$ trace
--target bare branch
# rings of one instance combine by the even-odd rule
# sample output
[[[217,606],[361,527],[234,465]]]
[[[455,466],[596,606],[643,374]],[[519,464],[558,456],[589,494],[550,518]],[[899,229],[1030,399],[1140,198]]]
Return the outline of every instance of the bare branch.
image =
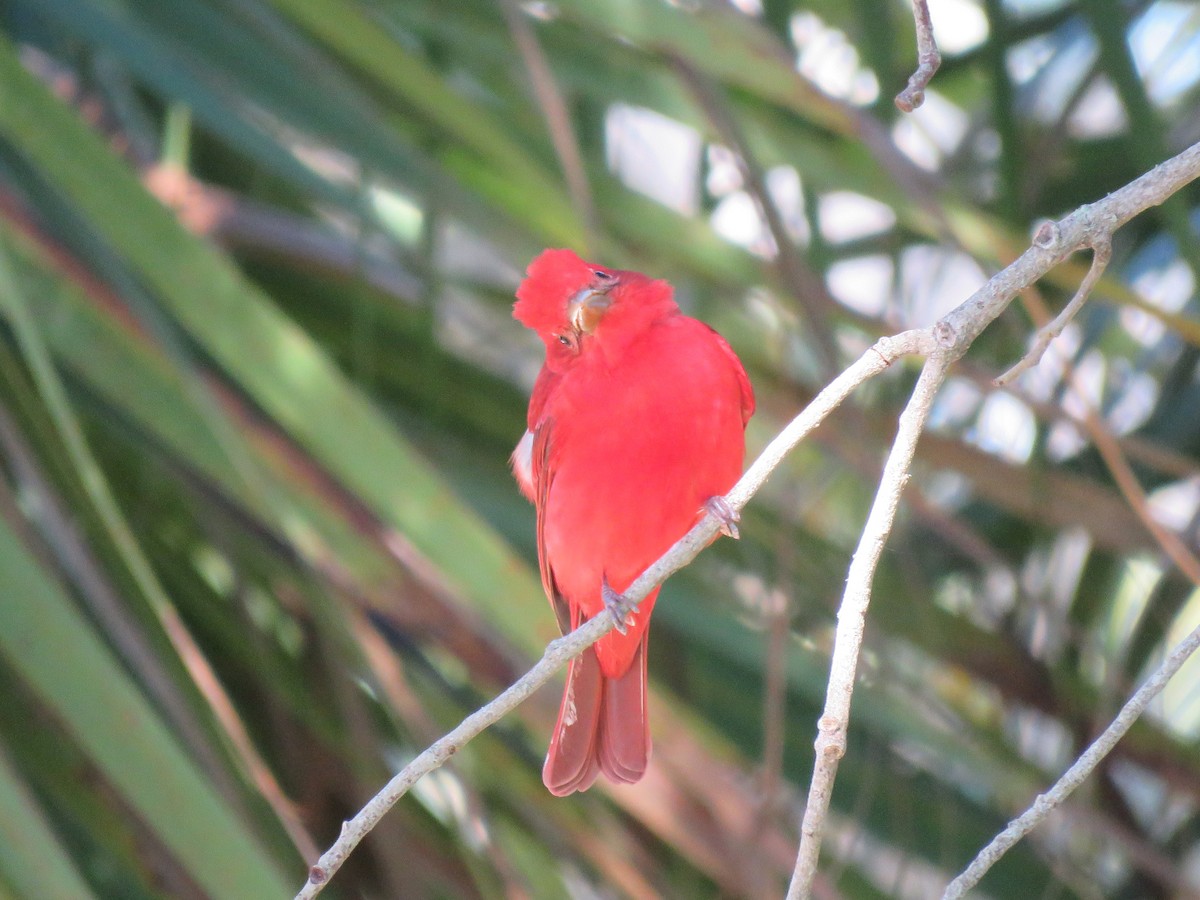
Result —
[[[1099,201],[1083,206],[1056,222],[1045,223],[1032,245],[1018,259],[995,275],[966,301],[943,318],[942,323],[956,333],[956,340],[965,350],[985,327],[998,316],[1018,292],[1032,285],[1055,266],[1082,247],[1093,246],[1114,232],[1135,216],[1149,208],[1160,204],[1185,185],[1200,176],[1200,143],[1197,143]]]
[[[808,813],[789,897],[808,897],[815,874],[824,816],[840,756],[844,751],[846,726],[862,628],[875,565],[888,536],[915,447],[935,392],[950,364],[959,358],[986,326],[1003,311],[1014,296],[1082,246],[1097,246],[1134,215],[1158,203],[1200,175],[1200,143],[1098,202],[1086,206],[1048,227],[1040,240],[930,329],[920,329],[882,338],[830,383],[764,450],[724,499],[739,512],[793,447],[819,425],[859,385],[887,368],[901,355],[920,354],[929,357],[905,413],[859,548],[852,563],[839,623],[826,711],[821,720],[811,817]],[[612,617],[596,617],[570,634],[552,642],[532,670],[417,757],[345,825],[337,841],[310,870],[310,878],[296,899],[314,898],[376,822],[420,777],[441,765],[471,739],[515,707],[558,670],[614,627]],[[718,534],[718,522],[708,515],[627,588],[625,594],[631,602],[641,601],[651,589],[691,561]]]
[[[1093,247],[1093,256],[1090,268],[1072,299],[1054,320],[1039,330],[1026,356],[1006,372],[995,380],[996,386],[1005,386],[1021,374],[1037,365],[1052,341],[1057,338],[1086,302],[1093,288],[1108,266],[1112,252],[1111,241],[1103,236]]]
[[[791,900],[809,896],[816,874],[821,842],[839,760],[845,753],[851,701],[874,573],[896,515],[901,494],[908,477],[917,442],[929,414],[934,397],[952,360],[938,351],[927,360],[909,402],[900,417],[898,432],[884,468],[883,476],[850,567],[844,596],[838,612],[838,621],[824,712],[819,720],[814,769],[801,829],[801,840],[796,866],[787,896]]]
[[[950,882],[943,895],[943,900],[953,900],[964,896],[1004,854],[1057,807],[1092,773],[1186,661],[1200,646],[1200,626],[1173,649],[1165,662],[1128,701],[1114,720],[1047,793],[1039,795],[1028,810],[1012,822],[980,852],[964,872]]]
[[[1200,628],[1175,647],[1163,665],[1126,704],[1117,718],[1047,793],[1038,797],[1032,806],[1005,828],[946,889],[945,898],[958,898],[978,883],[990,868],[1018,841],[1039,824],[1073,792],[1114,748],[1121,738],[1183,663],[1200,645]],[[1179,536],[1152,516],[1146,496],[1117,440],[1096,412],[1089,408],[1082,422],[1127,502],[1158,542],[1164,553],[1188,579],[1200,587],[1200,561]],[[1043,328],[1039,334],[1047,333],[1065,314],[1065,310],[1054,322]]]
[[[922,105],[925,98],[925,90],[940,65],[941,57],[934,38],[927,0],[913,0],[913,10],[916,32],[918,55],[918,68],[910,78],[905,88],[894,100],[896,107],[909,114]]]
[[[1089,403],[1080,415],[1068,418],[1086,430],[1114,480],[1125,502],[1138,518],[1162,551],[1189,580],[1200,587],[1200,560],[1179,535],[1153,516],[1144,490],[1138,481],[1122,443],[1113,433],[1095,409]],[[1045,304],[1035,290],[1030,290],[1030,313],[1046,333],[1066,312],[1061,313],[1055,323],[1045,324],[1049,317]],[[1069,361],[1063,375],[1068,380],[1073,377],[1074,367]],[[1196,474],[1188,468],[1178,473],[1178,477],[1189,478]]]
[[[1020,291],[1030,286],[1083,245],[1097,247],[1110,243],[1113,232],[1138,213],[1159,203],[1200,175],[1200,144],[1196,144],[1100,201],[1084,206],[1057,222],[1046,222],[1038,231],[1030,248],[944,317],[929,332],[935,347],[900,421],[900,429],[887,462],[860,544],[852,561],[841,606],[824,713],[818,723],[814,769],[795,870],[788,894],[789,900],[811,897],[825,820],[839,760],[845,749],[845,738],[859,647],[875,566],[891,529],[900,492],[908,476],[908,467],[933,394],[949,366],[1006,307]]]
[[[310,869],[308,881],[296,896],[296,900],[316,897],[360,842],[391,807],[422,777],[442,765],[469,741],[521,703],[565,665],[613,628],[615,617],[598,616],[567,635],[550,643],[539,662],[515,683],[420,754],[396,776],[344,826],[337,840]],[[795,445],[817,427],[856,387],[889,367],[901,355],[932,352],[933,345],[927,331],[911,331],[878,340],[860,359],[835,379],[768,445],[725,498],[735,511],[740,511]],[[629,603],[637,603],[670,575],[687,565],[718,533],[719,523],[709,514],[623,592]]]

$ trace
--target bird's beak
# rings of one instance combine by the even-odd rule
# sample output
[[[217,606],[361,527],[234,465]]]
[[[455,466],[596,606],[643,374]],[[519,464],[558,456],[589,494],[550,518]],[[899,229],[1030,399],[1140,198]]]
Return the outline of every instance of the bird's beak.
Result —
[[[568,319],[573,329],[579,334],[592,334],[613,300],[607,295],[610,287],[599,287],[588,287],[577,292],[570,300],[568,306]]]

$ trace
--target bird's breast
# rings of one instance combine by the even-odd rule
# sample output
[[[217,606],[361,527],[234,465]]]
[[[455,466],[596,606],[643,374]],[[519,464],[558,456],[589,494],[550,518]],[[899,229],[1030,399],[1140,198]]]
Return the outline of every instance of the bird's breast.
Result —
[[[700,508],[709,497],[726,492],[740,475],[744,450],[739,377],[710,330],[695,321],[695,328],[670,328],[631,344],[616,364],[580,365],[564,376],[547,411],[554,421],[549,464],[552,480],[545,502],[545,550],[564,594],[576,596],[590,615],[598,602],[601,575],[618,591],[669,548],[698,519]]]

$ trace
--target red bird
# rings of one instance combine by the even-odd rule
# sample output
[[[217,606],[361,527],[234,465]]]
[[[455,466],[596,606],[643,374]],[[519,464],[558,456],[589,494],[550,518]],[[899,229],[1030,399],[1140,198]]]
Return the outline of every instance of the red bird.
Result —
[[[564,633],[613,606],[627,586],[710,510],[723,518],[726,533],[735,533],[734,518],[721,499],[742,473],[745,425],[755,409],[752,389],[741,363],[727,343],[710,327],[681,313],[667,282],[587,263],[570,250],[546,250],[531,263],[517,293],[513,316],[543,339],[547,355],[528,406],[528,429],[512,456],[515,477],[537,510],[537,543],[542,582]],[[560,797],[589,787],[601,771],[614,782],[632,783],[643,777],[650,755],[646,686],[647,632],[657,588],[625,622],[623,631],[612,631],[570,664],[564,694],[542,775],[548,789]]]

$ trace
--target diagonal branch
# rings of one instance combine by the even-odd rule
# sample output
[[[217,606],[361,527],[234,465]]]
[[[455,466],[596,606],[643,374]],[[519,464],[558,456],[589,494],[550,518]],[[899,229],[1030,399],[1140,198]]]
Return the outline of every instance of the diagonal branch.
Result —
[[[981,851],[964,872],[951,881],[943,895],[943,900],[956,900],[966,894],[1005,853],[1063,802],[1097,767],[1182,666],[1200,647],[1200,626],[1174,647],[1164,663],[1129,700],[1106,729],[1064,774],[1049,791],[1039,796],[1028,810],[1012,822]]]
[[[1200,559],[1176,532],[1165,525],[1152,514],[1147,497],[1128,460],[1122,451],[1116,438],[1094,410],[1088,409],[1085,416],[1085,425],[1105,464],[1126,501],[1157,542],[1164,553],[1187,578],[1200,588]]]
[[[907,481],[917,442],[927,420],[935,397],[952,360],[938,351],[927,359],[909,402],[900,417],[898,431],[882,475],[881,482],[850,567],[845,593],[838,611],[838,621],[824,712],[819,720],[814,769],[801,829],[801,843],[787,900],[806,898],[815,878],[821,842],[839,760],[845,754],[851,701],[874,573],[894,521],[903,488]]]
[[[308,881],[295,900],[315,897],[384,814],[422,777],[442,765],[468,742],[524,701],[569,661],[614,628],[615,617],[599,615],[567,635],[551,642],[537,664],[495,699],[463,720],[457,727],[430,746],[399,773],[353,818],[345,823],[337,840],[310,869]],[[725,498],[734,511],[740,511],[792,449],[844,401],[855,388],[881,372],[903,355],[928,354],[934,347],[926,331],[911,331],[880,339],[826,388],[768,445]],[[628,603],[636,604],[665,579],[695,558],[718,533],[718,521],[708,515],[624,591]]]
[[[1037,365],[1052,341],[1058,337],[1086,302],[1092,290],[1106,269],[1112,254],[1111,242],[1105,235],[1094,246],[1091,266],[1072,299],[1053,321],[1039,329],[1026,356],[1002,375],[995,379],[995,384],[1002,387],[1008,384],[1021,374]]]
[[[1040,230],[1033,246],[932,327],[880,339],[853,364],[840,374],[767,446],[725,498],[734,511],[740,511],[794,446],[814,429],[859,385],[887,368],[902,355],[921,354],[928,358],[900,425],[860,546],[852,563],[839,620],[827,707],[821,721],[811,814],[807,814],[790,897],[810,897],[823,828],[824,815],[844,743],[862,627],[876,563],[889,534],[901,491],[908,477],[912,456],[934,395],[947,370],[1020,291],[1028,287],[1081,247],[1099,245],[1138,213],[1161,202],[1200,175],[1200,144],[1196,144],[1100,201],[1085,206]],[[296,900],[315,897],[372,827],[423,775],[438,767],[480,732],[514,708],[569,661],[613,628],[614,618],[603,615],[549,644],[541,660],[522,678],[417,757],[345,825],[337,841],[312,868]],[[718,534],[718,521],[708,515],[635,581],[625,593],[633,604],[692,559]],[[1123,734],[1149,701],[1142,693],[1156,685],[1155,694],[1182,663],[1182,658],[1161,679],[1158,674],[1135,697],[1142,705],[1123,712],[1108,730]],[[1196,648],[1188,641],[1187,654]]]
[[[928,403],[950,364],[961,356],[983,329],[1007,307],[1012,299],[1081,247],[1108,245],[1114,232],[1135,215],[1161,202],[1200,175],[1200,144],[1196,144],[1100,201],[1084,206],[1059,221],[1043,223],[1029,249],[943,318],[930,331],[936,346],[906,408],[860,543],[852,562],[840,610],[825,710],[818,724],[814,770],[793,880],[788,891],[789,900],[811,897],[825,820],[839,758],[844,753],[850,703],[866,611],[876,564],[889,534],[901,490],[907,479],[915,442],[928,414]],[[1120,732],[1127,730],[1140,708]]]

